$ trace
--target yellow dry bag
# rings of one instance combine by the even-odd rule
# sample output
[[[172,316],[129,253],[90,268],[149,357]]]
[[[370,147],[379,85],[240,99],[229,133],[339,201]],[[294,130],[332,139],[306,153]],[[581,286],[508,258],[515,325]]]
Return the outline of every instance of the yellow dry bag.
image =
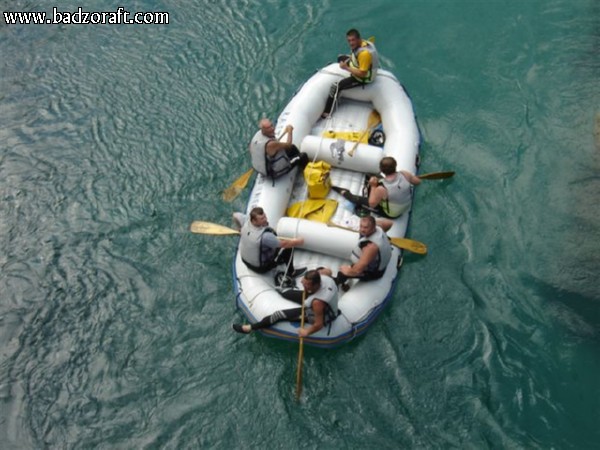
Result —
[[[326,197],[331,187],[330,173],[331,165],[323,161],[318,161],[316,162],[309,162],[304,170],[304,176],[308,189],[308,198],[313,199],[322,199]]]

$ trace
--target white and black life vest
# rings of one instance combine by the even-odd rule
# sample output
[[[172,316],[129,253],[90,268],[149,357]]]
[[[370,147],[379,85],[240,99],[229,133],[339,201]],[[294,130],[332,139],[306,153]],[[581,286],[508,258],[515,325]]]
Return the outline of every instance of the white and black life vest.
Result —
[[[368,244],[371,243],[375,244],[378,248],[377,256],[369,264],[364,271],[365,273],[380,274],[384,272],[391,257],[391,245],[389,239],[383,230],[377,225],[374,233],[367,237],[361,235],[357,245],[351,255],[351,260],[353,264],[357,263],[362,255],[363,248]]]
[[[246,265],[252,269],[256,268],[261,269],[269,266],[274,259],[278,249],[264,244],[263,240],[265,233],[271,233],[276,235],[275,231],[269,227],[256,227],[248,219],[240,231],[241,237],[239,247],[242,260]]]
[[[324,314],[324,323],[327,324],[331,323],[338,315],[338,289],[334,280],[330,277],[325,275],[321,275],[321,285],[318,291],[317,291],[306,298],[304,304],[307,309],[307,315],[310,323],[314,323],[314,312],[312,309],[312,304],[315,299],[321,300],[327,304]]]
[[[398,217],[410,208],[412,197],[412,186],[402,173],[398,172],[393,180],[388,181],[385,177],[381,182],[387,191],[387,198],[381,201],[380,205],[385,214],[392,218]]]
[[[250,155],[251,155],[252,166],[256,171],[264,176],[268,176],[275,179],[289,172],[292,168],[289,157],[284,149],[279,150],[274,156],[268,156],[266,150],[266,144],[275,139],[264,135],[260,129],[252,139],[249,146]]]

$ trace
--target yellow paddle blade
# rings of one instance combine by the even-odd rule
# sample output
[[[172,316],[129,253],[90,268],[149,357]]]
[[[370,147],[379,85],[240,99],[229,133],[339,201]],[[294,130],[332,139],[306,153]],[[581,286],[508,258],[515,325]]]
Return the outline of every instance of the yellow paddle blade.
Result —
[[[381,121],[381,116],[376,110],[372,110],[368,118],[367,124],[367,128],[362,134],[360,138],[348,152],[348,156],[352,157],[359,143],[364,139],[368,142],[368,136],[369,132],[373,130],[374,128],[378,126]]]
[[[366,40],[374,44],[375,42],[375,36],[371,36]]]
[[[412,252],[418,254],[424,255],[427,254],[427,249],[426,245],[418,241],[413,240],[404,238],[390,238],[391,243],[395,246]]]
[[[196,234],[219,235],[239,235],[240,231],[218,224],[213,223],[209,222],[199,221],[194,221],[190,226],[190,231]],[[294,240],[294,238],[286,237],[281,237],[277,236],[277,239],[281,241],[287,241]]]
[[[241,192],[247,185],[252,175],[254,170],[251,168],[237,179],[235,180],[233,184],[224,191],[222,195],[223,200],[229,202],[233,201]]]
[[[239,235],[239,231],[222,225],[209,222],[199,221],[193,221],[190,227],[190,231],[197,234],[220,235]]]
[[[447,171],[445,172],[437,172],[420,175],[417,176],[421,179],[444,179],[452,177],[455,173],[454,171]]]
[[[371,129],[376,127],[381,121],[381,117],[379,113],[375,110],[372,110],[368,118],[367,125],[368,131],[372,130]]]

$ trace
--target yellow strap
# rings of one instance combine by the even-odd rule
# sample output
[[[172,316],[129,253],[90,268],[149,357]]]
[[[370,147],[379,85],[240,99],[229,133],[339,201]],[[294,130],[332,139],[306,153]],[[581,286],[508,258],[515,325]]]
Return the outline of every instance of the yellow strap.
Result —
[[[346,141],[364,143],[368,143],[368,135],[363,132],[355,131],[337,131],[329,130],[323,132],[322,136],[326,138],[339,139]]]

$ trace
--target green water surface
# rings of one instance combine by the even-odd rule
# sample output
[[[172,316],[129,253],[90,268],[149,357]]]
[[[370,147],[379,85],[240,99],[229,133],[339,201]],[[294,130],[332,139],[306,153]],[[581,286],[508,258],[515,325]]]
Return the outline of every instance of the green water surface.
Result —
[[[541,448],[597,448],[600,441],[600,225],[600,3],[594,0],[320,1],[138,1],[127,4],[129,11],[168,11],[169,25],[0,25],[0,448]],[[429,245],[428,256],[407,255],[393,300],[366,335],[337,350],[304,349],[304,393],[299,404],[294,399],[297,346],[289,343],[233,333],[230,325],[243,317],[233,303],[231,267],[235,238],[192,235],[187,229],[193,219],[229,224],[231,211],[244,209],[247,192],[230,205],[222,202],[219,193],[250,166],[246,146],[260,116],[276,117],[303,80],[346,50],[344,32],[353,26],[375,37],[383,66],[396,74],[412,97],[423,136],[421,171],[456,170],[453,180],[423,183],[416,194],[409,236]],[[113,11],[122,4],[112,1],[68,2],[59,2],[63,10]],[[51,11],[48,3],[4,1],[1,11]]]

